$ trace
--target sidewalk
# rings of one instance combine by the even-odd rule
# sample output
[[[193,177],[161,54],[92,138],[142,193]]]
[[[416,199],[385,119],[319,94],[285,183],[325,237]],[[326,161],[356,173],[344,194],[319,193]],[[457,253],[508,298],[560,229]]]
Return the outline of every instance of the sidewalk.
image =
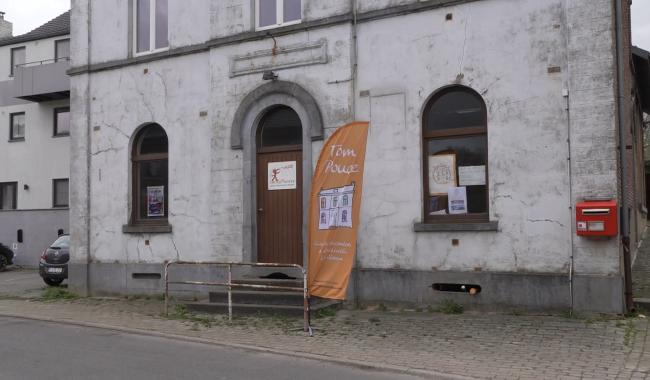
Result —
[[[650,305],[650,240],[645,239],[638,251],[637,256],[632,269],[633,293],[635,301],[636,302],[645,306],[646,311],[650,311],[647,305]]]
[[[33,298],[21,299],[0,297],[0,315],[25,317],[71,323],[192,340],[339,362],[376,367],[394,371],[405,371],[433,378],[440,374],[474,378],[529,379],[551,378],[566,379],[650,379],[650,345],[648,318],[594,320],[547,316],[466,313],[459,315],[449,315],[424,311],[393,311],[341,310],[334,316],[315,318],[312,322],[317,329],[313,338],[300,331],[302,321],[275,317],[235,318],[231,324],[223,317],[201,316],[195,317],[178,310],[171,319],[162,316],[162,301],[153,299],[97,298],[47,301]]]

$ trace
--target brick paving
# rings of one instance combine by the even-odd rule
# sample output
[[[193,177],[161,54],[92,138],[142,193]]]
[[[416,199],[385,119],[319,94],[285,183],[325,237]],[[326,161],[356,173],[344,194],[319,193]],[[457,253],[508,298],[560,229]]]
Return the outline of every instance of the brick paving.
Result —
[[[628,319],[582,319],[550,316],[465,313],[459,316],[427,312],[397,311],[341,310],[334,316],[314,319],[313,324],[317,329],[313,338],[300,331],[301,320],[272,317],[235,318],[231,324],[225,317],[201,317],[190,320],[183,314],[175,314],[176,320],[162,316],[162,301],[152,299],[91,298],[63,301],[47,301],[31,297],[23,299],[0,297],[0,314],[130,329],[200,339],[220,344],[240,345],[353,362],[416,370],[434,377],[435,373],[477,378],[504,379],[650,379],[650,343],[648,319],[640,317]]]
[[[646,238],[638,251],[637,256],[632,268],[633,288],[633,293],[635,298],[641,298],[650,300],[650,241]]]

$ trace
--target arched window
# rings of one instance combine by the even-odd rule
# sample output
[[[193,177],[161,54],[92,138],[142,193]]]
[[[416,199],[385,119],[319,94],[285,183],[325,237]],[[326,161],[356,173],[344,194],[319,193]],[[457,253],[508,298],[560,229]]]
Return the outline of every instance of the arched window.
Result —
[[[132,175],[133,183],[131,224],[166,224],[168,215],[168,139],[164,130],[159,124],[150,124],[141,129],[135,136],[132,153]]]
[[[422,130],[423,142],[423,152],[424,220],[432,222],[488,222],[487,151],[487,114],[484,101],[477,93],[467,87],[453,86],[439,91],[428,103],[424,109]]]
[[[298,115],[292,108],[285,106],[278,106],[267,112],[261,121],[257,133],[257,146],[258,150],[264,150],[264,148],[273,148],[281,146],[300,146],[302,143],[302,125]]]

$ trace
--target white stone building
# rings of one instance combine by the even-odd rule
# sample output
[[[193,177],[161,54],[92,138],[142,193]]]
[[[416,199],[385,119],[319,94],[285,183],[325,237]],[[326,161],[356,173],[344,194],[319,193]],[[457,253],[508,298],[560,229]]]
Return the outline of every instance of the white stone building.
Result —
[[[61,233],[68,233],[69,220],[68,197],[70,137],[70,118],[69,105],[70,83],[66,71],[69,67],[70,45],[69,11],[28,33],[13,37],[11,24],[4,19],[4,14],[0,13],[0,47],[0,159],[0,242],[15,249],[16,256],[15,264],[37,267],[40,255]]]
[[[167,260],[218,261],[287,261],[306,265],[307,207],[311,175],[324,139],[338,127],[355,120],[370,121],[360,221],[355,288],[349,294],[359,299],[428,304],[448,298],[467,305],[494,307],[561,308],[615,312],[624,310],[624,274],[645,226],[646,205],[639,163],[640,109],[647,109],[632,75],[629,39],[629,3],[623,0],[318,0],[187,0],[73,0],[71,89],[72,135],[71,233],[72,239],[71,287],[83,294],[161,292],[162,263]],[[619,237],[591,239],[575,236],[575,202],[598,197],[617,200],[625,217]],[[449,164],[448,186],[465,186],[468,214],[450,216],[445,208],[448,187],[430,182],[428,164]],[[297,189],[269,192],[266,188],[268,162],[297,162]],[[478,295],[438,291],[434,284],[476,284],[482,288]],[[623,237],[631,237],[631,257],[624,259]],[[620,156],[617,146],[625,138],[625,153]],[[280,251],[299,252],[288,260]],[[620,19],[612,11],[620,1]],[[287,244],[276,249],[276,238]]]

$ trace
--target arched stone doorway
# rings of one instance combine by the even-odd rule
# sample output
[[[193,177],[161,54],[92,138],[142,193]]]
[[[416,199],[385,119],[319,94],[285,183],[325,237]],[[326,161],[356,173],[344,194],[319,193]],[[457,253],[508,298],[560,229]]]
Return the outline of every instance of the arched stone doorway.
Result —
[[[320,111],[313,97],[299,85],[290,82],[274,81],[260,86],[247,95],[241,103],[235,115],[231,129],[231,149],[243,149],[243,261],[252,262],[260,262],[264,261],[306,263],[307,251],[304,244],[307,236],[308,204],[312,171],[312,141],[323,139],[323,125]],[[259,188],[268,191],[269,171],[269,162],[290,162],[295,160],[296,186],[292,202],[301,204],[295,216],[301,222],[299,226],[291,225],[292,231],[291,235],[285,234],[286,238],[298,243],[291,256],[264,251],[267,240],[260,229],[264,227],[258,213],[268,214],[268,203],[257,205],[266,200],[258,198]],[[269,122],[270,118],[284,120],[293,125],[277,135],[281,152],[273,152],[271,147],[264,147],[264,142],[260,142],[258,132],[264,129],[264,124]],[[282,221],[278,221],[272,217],[276,224],[283,225]],[[301,141],[299,145],[289,143],[296,142],[299,137]],[[302,251],[302,259],[295,250]],[[286,148],[293,144],[294,149]],[[301,134],[295,134],[299,129]]]

